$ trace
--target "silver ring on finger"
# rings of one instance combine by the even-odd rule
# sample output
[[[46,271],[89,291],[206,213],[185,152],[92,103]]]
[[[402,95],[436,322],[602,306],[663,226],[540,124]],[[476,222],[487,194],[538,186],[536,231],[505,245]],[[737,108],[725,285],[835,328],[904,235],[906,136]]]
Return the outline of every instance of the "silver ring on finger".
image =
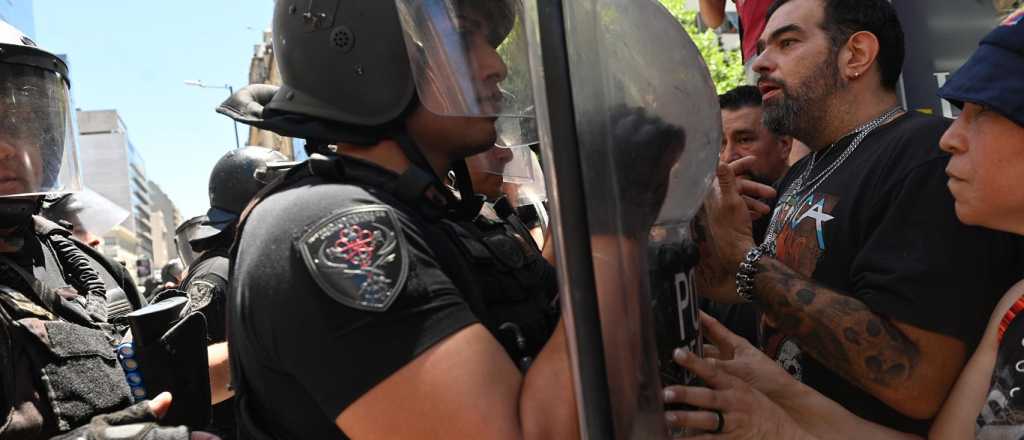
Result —
[[[720,411],[716,410],[712,412],[717,416],[717,425],[715,429],[710,433],[715,434],[722,433],[725,425],[725,421],[724,414]]]

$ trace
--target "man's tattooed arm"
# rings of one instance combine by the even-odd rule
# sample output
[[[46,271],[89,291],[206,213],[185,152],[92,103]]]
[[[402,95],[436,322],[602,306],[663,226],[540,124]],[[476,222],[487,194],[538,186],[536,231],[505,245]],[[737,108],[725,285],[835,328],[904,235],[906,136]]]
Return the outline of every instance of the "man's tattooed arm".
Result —
[[[898,324],[876,314],[858,299],[824,287],[798,274],[778,260],[765,257],[760,262],[760,271],[756,279],[756,299],[770,324],[783,333],[795,338],[803,351],[849,381],[909,416],[928,419],[939,408],[962,365],[962,360],[957,364],[955,350],[951,350],[952,364],[937,367],[950,373],[933,374],[932,360],[925,360],[917,337],[913,341]],[[936,347],[948,343],[950,338],[935,334]]]

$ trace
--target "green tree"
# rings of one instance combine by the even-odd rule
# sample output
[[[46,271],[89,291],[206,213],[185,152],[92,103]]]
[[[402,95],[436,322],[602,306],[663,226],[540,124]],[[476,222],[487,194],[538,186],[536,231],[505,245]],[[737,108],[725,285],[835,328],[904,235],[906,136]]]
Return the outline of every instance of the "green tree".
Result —
[[[708,29],[702,32],[697,27],[697,12],[687,10],[684,6],[686,0],[660,0],[663,5],[678,19],[695,43],[705,60],[717,89],[718,93],[723,93],[744,83],[744,72],[742,56],[739,50],[723,50],[718,35],[712,30]]]

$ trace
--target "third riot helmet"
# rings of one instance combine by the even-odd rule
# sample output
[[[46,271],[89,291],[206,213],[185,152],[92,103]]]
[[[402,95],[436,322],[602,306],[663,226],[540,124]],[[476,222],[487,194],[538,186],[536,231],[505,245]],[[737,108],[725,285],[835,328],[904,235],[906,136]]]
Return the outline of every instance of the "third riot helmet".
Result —
[[[249,146],[239,149],[230,151],[217,162],[212,171],[209,182],[209,191],[210,207],[205,220],[192,238],[194,240],[203,240],[217,235],[233,226],[250,200],[269,181],[264,171],[269,163],[284,162],[288,159],[275,150],[257,146]]]

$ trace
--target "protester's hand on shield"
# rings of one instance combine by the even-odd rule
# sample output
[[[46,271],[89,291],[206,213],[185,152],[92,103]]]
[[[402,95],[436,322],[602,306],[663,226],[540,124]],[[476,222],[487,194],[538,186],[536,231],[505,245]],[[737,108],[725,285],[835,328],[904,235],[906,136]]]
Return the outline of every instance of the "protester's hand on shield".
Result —
[[[777,402],[784,402],[795,398],[802,385],[797,381],[776,362],[746,340],[732,332],[719,322],[704,312],[700,312],[702,334],[713,344],[704,346],[704,355],[718,368],[742,381]]]
[[[686,428],[706,432],[691,438],[700,439],[735,439],[739,440],[772,439],[808,439],[812,438],[777,404],[739,378],[725,371],[713,360],[705,360],[683,350],[677,350],[676,361],[702,379],[709,386],[705,387],[687,386],[671,386],[664,390],[665,403],[678,403],[692,405],[697,409],[686,411],[669,411],[664,415],[670,428]]]
[[[697,270],[698,293],[721,303],[737,303],[743,300],[736,295],[735,276],[740,264],[753,246],[751,211],[767,211],[768,207],[755,199],[774,197],[774,190],[746,179],[737,178],[735,172],[745,172],[754,158],[748,157],[736,161],[731,164],[719,164],[716,173],[716,180],[706,199],[699,218],[701,257]]]

